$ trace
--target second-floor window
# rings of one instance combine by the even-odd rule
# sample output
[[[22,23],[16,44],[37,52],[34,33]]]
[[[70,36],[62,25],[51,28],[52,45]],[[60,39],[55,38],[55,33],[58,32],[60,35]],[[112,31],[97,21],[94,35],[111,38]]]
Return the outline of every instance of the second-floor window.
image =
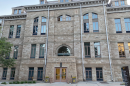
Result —
[[[124,19],[125,23],[126,33],[130,33],[130,18],[126,18]]]
[[[35,58],[36,52],[36,44],[32,44],[31,49],[31,57],[29,58]]]
[[[85,55],[86,58],[90,58],[91,57],[90,52],[90,42],[85,42],[87,43],[84,43]]]
[[[71,20],[71,16],[67,15],[66,16],[66,21],[70,21]]]
[[[125,5],[125,4],[124,0],[122,0],[121,3],[121,5]]]
[[[38,29],[38,22],[39,18],[37,17],[35,18],[34,18],[33,31],[33,35],[37,35]]]
[[[40,44],[40,49],[39,58],[44,58],[44,52],[45,44]]]
[[[119,2],[117,1],[115,1],[115,6],[119,6]]]
[[[96,13],[92,13],[92,17],[93,25],[93,32],[99,32],[98,23],[98,15]]]
[[[89,32],[89,20],[88,13],[83,16],[84,28],[84,33]]]
[[[20,38],[21,26],[22,25],[17,25],[17,27],[16,38]]]
[[[115,19],[115,21],[116,33],[122,33],[121,27],[121,23],[120,19]]]
[[[19,46],[14,46],[14,54],[13,55],[14,59],[17,59],[18,55],[18,50]]]
[[[95,56],[96,58],[100,58],[101,56],[100,43],[101,42],[94,42],[94,44]]]
[[[46,18],[44,17],[42,17],[42,22],[41,31],[41,35],[45,35],[46,33]]]
[[[9,34],[9,38],[13,38],[13,37],[14,25],[11,25],[10,27]]]
[[[125,57],[125,54],[124,43],[118,43],[118,45],[119,57]]]

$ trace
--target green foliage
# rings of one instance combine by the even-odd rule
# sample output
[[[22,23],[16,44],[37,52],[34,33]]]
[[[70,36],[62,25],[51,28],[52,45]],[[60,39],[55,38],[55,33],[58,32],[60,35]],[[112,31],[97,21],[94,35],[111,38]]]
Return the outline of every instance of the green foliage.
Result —
[[[2,82],[1,84],[8,84],[6,82]]]
[[[23,82],[26,83],[27,83],[27,81]]]
[[[15,64],[15,59],[13,58],[6,59],[7,55],[8,57],[10,52],[11,52],[11,47],[13,46],[9,41],[8,43],[6,38],[0,38],[0,67],[13,67]]]
[[[9,82],[9,84],[14,84],[11,82]]]
[[[33,81],[33,83],[36,83],[36,81]]]

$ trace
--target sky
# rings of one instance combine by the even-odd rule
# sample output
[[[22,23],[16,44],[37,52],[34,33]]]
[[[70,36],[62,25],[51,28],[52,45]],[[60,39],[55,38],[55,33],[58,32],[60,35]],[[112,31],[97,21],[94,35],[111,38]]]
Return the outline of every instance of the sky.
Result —
[[[39,4],[39,0],[0,0],[0,15],[10,15],[12,13],[12,9],[10,8],[14,7],[28,5],[32,5]],[[130,6],[130,0],[127,0],[127,1]],[[54,0],[47,0],[50,1],[56,1]]]

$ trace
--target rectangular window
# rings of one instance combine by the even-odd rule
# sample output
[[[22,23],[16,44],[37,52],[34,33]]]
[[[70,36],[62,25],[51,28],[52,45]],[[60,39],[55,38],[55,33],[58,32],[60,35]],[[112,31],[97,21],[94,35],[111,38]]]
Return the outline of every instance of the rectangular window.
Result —
[[[15,68],[11,68],[11,71],[10,80],[14,80],[15,74]]]
[[[10,53],[7,54],[5,59],[9,59],[10,57]]]
[[[115,19],[115,21],[116,33],[122,33],[121,27],[121,23],[120,19]]]
[[[17,10],[19,11],[19,14],[21,14],[21,9]]]
[[[46,18],[44,17],[42,17],[42,22],[46,22]]]
[[[126,33],[130,33],[130,18],[126,18],[124,19],[125,23]]]
[[[17,10],[18,9],[14,10],[14,14],[17,14]]]
[[[13,38],[13,35],[14,25],[11,25],[10,27],[9,34],[9,38]]]
[[[0,19],[0,23],[2,23],[2,19]]]
[[[129,55],[130,53],[130,43],[128,43],[129,51]]]
[[[29,73],[28,80],[33,80],[34,71],[34,67],[30,67],[29,69]]]
[[[125,2],[123,1],[121,1],[121,5],[125,5]]]
[[[7,68],[3,68],[3,71],[2,80],[6,80],[7,72]]]
[[[98,26],[98,22],[93,22],[93,32],[99,32]]]
[[[41,4],[44,4],[44,1],[41,1]]]
[[[41,28],[41,35],[45,35],[46,31],[46,25],[42,25]]]
[[[38,67],[38,69],[37,80],[38,80],[42,81],[43,79],[43,68],[42,67]]]
[[[60,2],[63,2],[63,0],[60,0]]]
[[[14,54],[13,55],[14,59],[17,59],[18,55],[18,50],[19,46],[14,46]]]
[[[90,32],[89,31],[89,23],[84,23],[84,33]]]
[[[120,58],[121,57],[125,57],[125,54],[124,43],[118,43],[118,49]]]
[[[92,68],[85,68],[86,74],[86,80],[88,80],[92,81]]]
[[[31,57],[29,58],[35,58],[36,50],[36,44],[32,44],[31,51]]]
[[[22,25],[17,25],[17,27],[16,38],[20,38],[21,26]]]
[[[119,6],[119,2],[117,1],[115,1],[115,6]]]
[[[102,68],[96,68],[96,71],[97,81],[103,81],[103,75]]]
[[[44,52],[45,44],[40,44],[40,49],[39,58],[44,58]]]
[[[101,56],[100,43],[101,42],[94,42],[94,44],[95,56],[96,58],[100,58]]]
[[[85,42],[87,43],[84,43],[85,52],[85,56],[86,58],[90,58],[91,57],[90,52],[90,42]]]
[[[36,25],[37,26],[33,26],[33,35],[37,35],[38,30],[38,26]]]

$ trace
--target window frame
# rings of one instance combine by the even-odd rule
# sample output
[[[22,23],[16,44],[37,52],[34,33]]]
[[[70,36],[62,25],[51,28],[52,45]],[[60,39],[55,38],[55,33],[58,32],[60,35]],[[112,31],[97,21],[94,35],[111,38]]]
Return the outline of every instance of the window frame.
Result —
[[[63,21],[63,15],[61,15],[57,17],[57,21]]]
[[[17,24],[16,36],[16,38],[20,38],[20,35],[21,31],[21,25],[18,25]],[[18,26],[19,26],[20,26],[19,28]]]
[[[99,32],[99,25],[98,18],[98,14],[96,13],[92,13],[92,17],[93,27],[93,32]],[[94,29],[94,27],[95,27],[95,28]]]
[[[7,74],[7,72],[8,68],[3,68],[2,79],[2,80],[6,80]],[[5,69],[7,70],[4,70]]]
[[[94,47],[95,58],[101,58],[101,45],[100,42],[94,42]],[[96,55],[95,51],[96,53],[95,47],[96,46],[96,48],[98,48],[97,46],[99,46],[100,50],[100,55],[97,55]],[[96,45],[95,44],[95,43],[99,43],[99,45]],[[97,50],[97,54],[98,54],[98,49]]]
[[[41,28],[41,35],[45,35],[46,33],[47,28],[46,25],[46,21],[47,21],[46,17],[42,17]],[[43,31],[43,32],[42,33],[42,31]]]
[[[89,14],[87,13],[83,15],[83,19],[84,27],[84,33],[89,33]]]
[[[91,58],[91,52],[90,42],[85,42],[84,45],[85,57],[86,58]],[[86,47],[85,43],[89,43],[89,47],[88,44]],[[86,51],[87,52],[87,56],[86,53]],[[88,50],[90,49],[90,51],[89,51]],[[90,52],[90,56],[89,53],[89,52]],[[86,49],[87,46],[87,50]]]
[[[96,73],[96,77],[97,81],[103,81],[103,68],[100,68],[101,70],[97,70],[98,69],[99,69],[99,67],[96,67]],[[97,72],[99,72],[99,77],[98,79]],[[102,71],[102,79],[100,75],[101,74]]]
[[[71,52],[70,48],[69,48],[66,46],[62,46],[58,49],[57,56],[71,56]],[[62,52],[59,50],[63,48],[65,48],[69,49],[69,53],[59,53],[59,51]]]
[[[13,58],[16,59],[18,58],[18,52],[19,46],[14,46],[14,52],[13,50],[14,54],[13,52]],[[16,51],[15,52],[15,50],[16,50]]]
[[[37,75],[37,79],[38,81],[42,81],[43,80],[43,67],[38,67]],[[40,71],[40,77],[38,76],[39,74]],[[42,70],[40,70],[41,68]]]
[[[44,52],[45,52],[45,44],[40,44],[40,49],[39,49],[39,58],[44,58]],[[41,47],[41,45],[44,45],[44,47]],[[42,52],[43,55],[40,55],[41,54],[40,52]],[[42,51],[41,51],[41,48],[43,48]],[[43,51],[43,52],[42,52]]]
[[[71,16],[70,15],[66,15],[66,21],[71,21]]]
[[[29,67],[28,80],[33,80],[34,74],[34,67],[33,67]],[[30,69],[32,68],[32,70]],[[31,71],[31,75],[30,73]]]
[[[16,9],[14,9],[14,14],[17,14],[18,12],[18,10]]]
[[[65,0],[60,0],[61,3],[65,2],[63,1]]]
[[[19,8],[18,13],[21,14],[22,12],[21,8],[20,10]]]
[[[126,33],[130,33],[130,18],[124,18],[125,25],[126,31]],[[126,19],[129,19],[129,22],[126,22]],[[127,29],[128,27],[128,31]],[[126,24],[127,24],[127,25],[126,26]]]
[[[11,68],[10,76],[10,80],[14,80],[15,76],[15,72],[16,68]],[[14,70],[13,71],[13,69],[14,69]],[[12,75],[12,73],[13,73],[13,74]]]
[[[125,5],[125,1],[123,0],[119,1],[121,2],[121,6]]]
[[[32,59],[36,57],[36,44],[31,44],[31,54],[30,57]],[[34,47],[32,46],[35,45]],[[32,51],[33,50],[33,51]],[[33,53],[32,53],[33,52]]]
[[[122,33],[122,30],[121,20],[122,19],[119,18],[115,19],[115,23],[116,33]],[[121,21],[117,23],[116,20],[120,19],[119,20]],[[120,28],[121,30],[121,31],[119,30]],[[118,26],[118,31],[117,29]],[[117,27],[116,28],[116,26],[117,26]]]
[[[120,58],[125,58],[126,57],[126,53],[125,53],[125,47],[123,42],[118,42],[119,45],[121,43],[123,44],[123,46],[118,46],[118,53],[119,53],[119,56]],[[119,47],[121,48],[124,48],[124,55],[123,55],[123,52],[121,51],[121,55],[119,51]],[[122,49],[121,50],[122,50]]]
[[[9,34],[8,38],[13,38],[13,34],[14,32],[14,25],[11,25],[10,25]],[[12,28],[13,28],[12,30],[11,32],[11,28]],[[12,26],[13,26],[13,27],[11,27]],[[11,33],[11,34],[10,35],[10,33]]]
[[[119,6],[119,1],[115,1],[115,6]]]
[[[92,81],[92,76],[93,74],[92,74],[92,68],[91,67],[87,67],[85,68],[85,74],[87,74],[86,72],[88,72],[88,78],[87,75],[86,75],[86,79],[87,81]],[[90,72],[91,72],[91,75],[89,75]],[[90,70],[89,69],[90,68]],[[87,69],[88,69],[88,70]]]

